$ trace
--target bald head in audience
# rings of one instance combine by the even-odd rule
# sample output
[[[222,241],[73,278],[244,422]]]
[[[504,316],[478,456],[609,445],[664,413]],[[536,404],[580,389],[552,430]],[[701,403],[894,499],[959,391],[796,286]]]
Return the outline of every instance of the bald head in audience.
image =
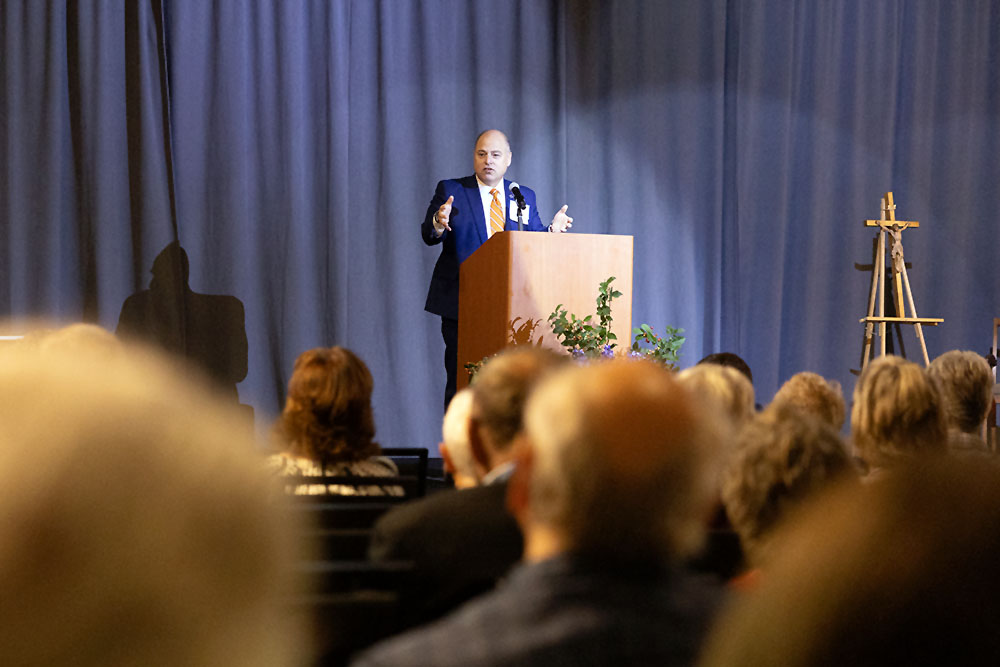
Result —
[[[568,369],[543,384],[531,398],[525,420],[525,437],[509,499],[525,535],[525,559],[540,560],[565,551],[592,553],[617,559],[675,560],[690,554],[700,545],[707,514],[714,500],[719,441],[718,434],[697,401],[664,369],[646,362],[615,361]]]
[[[818,665],[993,665],[1000,655],[1000,634],[995,631],[1000,612],[1000,530],[1000,473],[993,462],[942,457],[931,465],[903,462],[873,484],[839,489],[802,514],[781,538],[780,548],[759,590],[738,600],[713,633],[701,664],[710,667],[781,665],[787,667]]]
[[[44,350],[20,349],[0,359],[0,518],[0,663],[12,665],[293,665],[301,639],[278,609],[289,541],[284,528],[267,499],[268,483],[247,424],[204,389],[181,379],[161,359],[109,344],[104,335],[66,333],[73,343],[63,346],[54,335]]]
[[[479,482],[469,439],[469,423],[473,400],[472,389],[467,387],[456,393],[449,404],[442,423],[442,440],[439,447],[444,464],[445,471],[452,475],[455,487],[461,489],[476,486]]]

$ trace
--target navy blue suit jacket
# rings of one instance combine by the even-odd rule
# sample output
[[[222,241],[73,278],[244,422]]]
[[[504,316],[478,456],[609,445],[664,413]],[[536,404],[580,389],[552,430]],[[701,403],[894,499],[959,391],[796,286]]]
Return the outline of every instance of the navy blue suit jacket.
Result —
[[[463,178],[440,181],[429,205],[421,229],[422,238],[427,245],[444,244],[433,272],[425,307],[427,311],[447,318],[458,319],[459,284],[459,265],[487,240],[486,219],[476,177],[472,175]],[[537,209],[535,193],[528,187],[519,186],[528,208],[523,224],[526,231],[545,231],[547,227],[543,226]],[[452,231],[445,230],[440,237],[436,237],[433,225],[433,216],[450,196],[454,197],[449,225]],[[511,181],[504,179],[503,183],[507,203],[506,230],[517,230],[516,209],[513,196],[509,190]]]

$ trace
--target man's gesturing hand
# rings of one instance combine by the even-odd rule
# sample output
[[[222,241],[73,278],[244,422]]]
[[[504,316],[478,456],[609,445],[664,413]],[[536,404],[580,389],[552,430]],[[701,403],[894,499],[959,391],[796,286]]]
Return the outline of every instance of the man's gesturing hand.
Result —
[[[444,230],[452,231],[449,224],[454,196],[449,196],[448,200],[441,206],[435,214],[433,220],[433,225],[438,237],[442,234]]]
[[[550,226],[550,231],[555,232],[564,232],[572,227],[573,218],[565,215],[569,205],[564,205],[555,215]]]

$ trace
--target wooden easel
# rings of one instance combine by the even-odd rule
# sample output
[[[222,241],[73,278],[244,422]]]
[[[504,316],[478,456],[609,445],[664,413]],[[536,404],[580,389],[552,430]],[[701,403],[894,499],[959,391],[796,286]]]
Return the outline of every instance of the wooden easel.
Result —
[[[880,356],[886,356],[886,324],[913,324],[923,355],[925,366],[930,363],[922,328],[923,324],[935,326],[943,322],[943,318],[919,318],[916,311],[904,260],[901,239],[902,231],[910,227],[919,227],[919,221],[897,221],[895,217],[895,206],[892,192],[887,192],[881,199],[882,213],[880,220],[864,220],[867,227],[879,227],[876,255],[873,270],[867,316],[858,321],[865,323],[865,332],[862,362],[862,371],[867,366],[871,352],[871,344],[876,322],[880,339]],[[890,240],[890,277],[892,282],[895,311],[898,317],[886,317],[884,308],[886,271],[885,258],[887,233]],[[911,313],[911,317],[906,317],[903,298],[905,288],[906,299]],[[878,315],[875,315],[876,297],[878,304]]]

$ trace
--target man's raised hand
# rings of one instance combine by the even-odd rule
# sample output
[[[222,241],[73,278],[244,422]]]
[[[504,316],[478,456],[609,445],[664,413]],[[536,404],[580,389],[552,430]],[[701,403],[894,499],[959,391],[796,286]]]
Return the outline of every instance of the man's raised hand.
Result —
[[[555,215],[550,226],[550,230],[553,232],[564,232],[572,227],[573,218],[565,215],[569,205],[564,205]]]
[[[449,225],[454,196],[449,196],[448,200],[444,204],[443,203],[434,216],[433,223],[435,230],[439,236],[445,230],[451,231],[450,224]]]

